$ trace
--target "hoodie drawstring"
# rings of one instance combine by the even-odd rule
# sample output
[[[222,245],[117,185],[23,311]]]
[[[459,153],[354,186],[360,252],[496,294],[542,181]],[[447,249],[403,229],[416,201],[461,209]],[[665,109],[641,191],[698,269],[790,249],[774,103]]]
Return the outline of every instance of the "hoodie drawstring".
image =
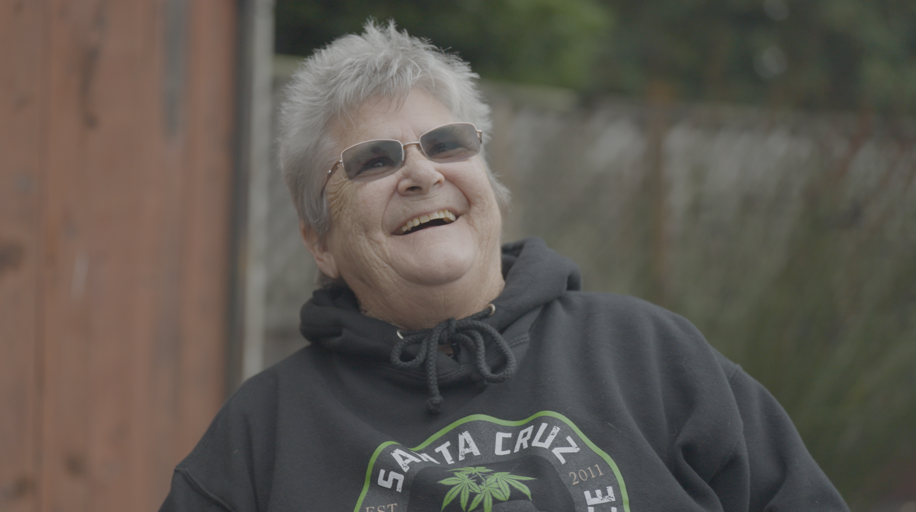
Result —
[[[418,368],[425,363],[425,367],[429,397],[427,405],[430,412],[436,414],[440,412],[443,399],[439,391],[436,361],[438,346],[456,343],[471,348],[475,353],[475,368],[487,382],[498,383],[509,379],[515,372],[517,365],[516,359],[507,343],[496,329],[479,320],[495,314],[495,306],[490,304],[487,309],[461,320],[449,319],[438,324],[434,328],[404,333],[398,331],[399,339],[392,348],[391,363],[398,368]],[[505,367],[500,373],[493,373],[486,363],[486,342],[491,342],[507,358]],[[412,360],[402,362],[401,358],[406,348],[419,343],[420,348],[417,354]]]

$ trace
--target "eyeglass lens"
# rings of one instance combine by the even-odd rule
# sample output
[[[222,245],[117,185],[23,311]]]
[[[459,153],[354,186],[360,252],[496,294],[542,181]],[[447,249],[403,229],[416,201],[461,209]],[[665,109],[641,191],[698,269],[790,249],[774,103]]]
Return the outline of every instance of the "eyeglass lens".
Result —
[[[342,156],[343,167],[348,178],[352,181],[367,181],[380,178],[399,169],[404,160],[404,145],[398,140],[373,140],[357,144],[343,151]],[[475,125],[468,123],[453,123],[436,128],[421,135],[419,142],[420,147],[425,156],[432,161],[443,163],[465,160],[477,154],[480,148],[480,141]]]

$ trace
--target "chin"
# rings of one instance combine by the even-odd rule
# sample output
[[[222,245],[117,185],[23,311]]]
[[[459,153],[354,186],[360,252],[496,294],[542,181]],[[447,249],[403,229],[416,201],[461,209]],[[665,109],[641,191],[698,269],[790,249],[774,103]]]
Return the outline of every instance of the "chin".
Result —
[[[397,271],[407,281],[422,285],[433,286],[443,285],[458,281],[474,273],[474,268],[479,265],[476,252],[471,245],[459,243],[439,243],[426,246],[405,256]]]

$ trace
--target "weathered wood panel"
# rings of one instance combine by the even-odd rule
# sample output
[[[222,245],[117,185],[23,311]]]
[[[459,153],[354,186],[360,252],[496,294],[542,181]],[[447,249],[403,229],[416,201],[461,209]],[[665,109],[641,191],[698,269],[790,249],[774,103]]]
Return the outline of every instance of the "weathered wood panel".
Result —
[[[102,1],[52,0],[4,3],[0,24],[0,175],[0,401],[0,509],[74,511],[154,510],[165,496],[173,466],[191,450],[225,397],[225,350],[231,195],[234,155],[236,3],[165,0]]]
[[[229,172],[234,165],[236,138],[233,122],[235,107],[237,2],[190,2],[190,39],[188,101],[193,107],[188,110],[189,151],[186,152],[186,169],[192,169],[183,195],[185,218],[194,222],[184,226],[184,253],[181,321],[183,338],[180,374],[182,388],[195,389],[196,393],[181,393],[180,417],[183,422],[179,438],[171,454],[173,460],[185,457],[212,419],[212,415],[200,414],[201,409],[212,410],[215,399],[221,401],[225,393],[225,320],[228,289],[227,278],[230,274],[228,252],[232,181]],[[214,354],[220,354],[220,359],[213,361]]]
[[[38,294],[38,268],[42,155],[41,130],[42,99],[41,94],[43,34],[41,27],[43,2],[4,2],[0,3],[0,509],[11,512],[33,511],[37,503],[37,424],[39,361],[41,355]]]

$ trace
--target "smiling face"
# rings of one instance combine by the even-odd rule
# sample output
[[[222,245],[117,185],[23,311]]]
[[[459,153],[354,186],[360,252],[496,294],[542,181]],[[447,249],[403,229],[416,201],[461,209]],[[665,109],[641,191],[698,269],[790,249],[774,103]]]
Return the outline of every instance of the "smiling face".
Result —
[[[350,182],[339,169],[332,175],[325,191],[331,218],[330,227],[321,244],[314,235],[304,232],[304,237],[322,272],[333,278],[342,277],[354,292],[367,313],[405,328],[427,327],[447,318],[466,316],[484,308],[502,290],[499,241],[501,217],[481,156],[477,155],[464,161],[441,163],[429,161],[415,144],[405,147],[405,162],[397,172],[370,182]],[[414,88],[403,102],[386,99],[367,102],[353,114],[352,120],[334,124],[330,133],[338,151],[360,142],[373,139],[394,139],[405,143],[414,142],[428,130],[457,121],[443,104],[421,89]]]

